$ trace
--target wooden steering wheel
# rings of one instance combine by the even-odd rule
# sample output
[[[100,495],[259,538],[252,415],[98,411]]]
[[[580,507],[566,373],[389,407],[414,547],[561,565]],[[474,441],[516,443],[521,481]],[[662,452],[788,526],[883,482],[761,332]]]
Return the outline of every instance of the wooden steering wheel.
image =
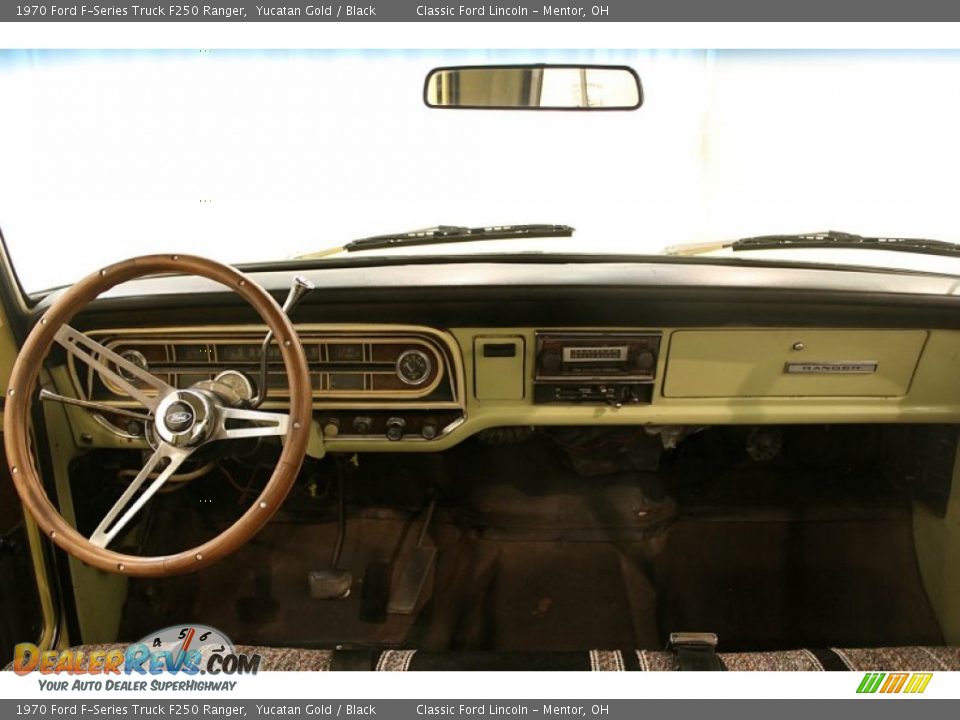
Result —
[[[204,258],[184,255],[153,255],[134,258],[102,269],[78,282],[55,301],[30,332],[15,362],[7,392],[4,416],[5,447],[11,475],[24,506],[47,536],[67,553],[102,570],[133,576],[163,576],[195,571],[223,558],[252,538],[275,513],[293,485],[303,462],[311,430],[312,392],[307,363],[296,331],[275,300],[260,286],[232,268]],[[160,273],[194,274],[213,280],[237,292],[257,310],[277,341],[288,378],[290,394],[289,415],[230,406],[215,394],[199,388],[177,389],[68,325],[73,316],[101,293],[123,282]],[[66,521],[48,497],[30,451],[28,433],[31,403],[42,365],[54,341],[115,384],[147,408],[157,444],[153,454],[88,539]],[[126,555],[107,549],[108,545],[192,453],[212,441],[280,435],[285,441],[271,478],[248,510],[221,534],[198,546],[166,557]]]

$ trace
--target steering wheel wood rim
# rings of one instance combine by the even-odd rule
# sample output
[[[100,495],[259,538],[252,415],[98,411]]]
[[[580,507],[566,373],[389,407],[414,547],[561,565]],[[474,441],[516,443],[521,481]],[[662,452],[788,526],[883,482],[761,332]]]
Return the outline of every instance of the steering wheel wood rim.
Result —
[[[312,390],[307,362],[294,327],[275,300],[260,286],[235,269],[202,257],[187,255],[152,255],[133,258],[107,267],[84,278],[65,291],[38,320],[21,348],[13,368],[5,400],[4,419],[4,442],[12,479],[26,509],[49,538],[66,552],[88,564],[109,572],[133,576],[160,576],[180,574],[201,569],[233,552],[250,539],[269,521],[291,489],[303,462],[310,437],[312,416]],[[192,274],[215,281],[238,293],[250,303],[273,333],[287,372],[290,395],[289,419],[283,447],[275,469],[264,489],[244,514],[222,533],[196,547],[165,556],[139,556],[123,554],[93,544],[63,518],[48,497],[30,451],[28,433],[30,408],[42,365],[59,331],[79,311],[103,292],[123,282],[163,273]]]

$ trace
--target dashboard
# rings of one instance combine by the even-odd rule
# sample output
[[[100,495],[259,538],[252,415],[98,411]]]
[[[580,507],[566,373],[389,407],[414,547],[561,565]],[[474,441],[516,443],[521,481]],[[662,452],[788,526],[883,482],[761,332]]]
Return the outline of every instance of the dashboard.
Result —
[[[960,330],[829,328],[592,328],[502,327],[442,328],[407,325],[300,324],[298,330],[308,361],[313,389],[314,428],[310,454],[318,457],[329,451],[427,451],[445,449],[484,429],[501,426],[568,425],[648,425],[652,431],[681,425],[891,422],[946,422],[960,414],[960,383],[946,382],[960,370]],[[263,327],[220,325],[194,328],[170,327],[92,330],[88,333],[115,351],[180,387],[211,380],[226,371],[256,377]],[[143,425],[120,414],[88,413],[67,407],[79,444],[116,447],[146,444]],[[57,384],[68,383],[71,394],[121,408],[136,406],[120,389],[70,357],[54,374]],[[277,353],[268,353],[268,395],[264,408],[283,409],[287,400],[285,374]]]
[[[651,428],[715,424],[857,423],[955,423],[960,411],[960,284],[951,276],[801,267],[598,260],[598,258],[449,261],[407,259],[373,264],[325,264],[322,269],[282,268],[247,269],[252,278],[281,300],[296,271],[318,286],[296,310],[293,317],[310,367],[314,411],[313,456],[329,451],[428,451],[445,449],[487,428],[508,426],[585,425],[645,425]],[[72,320],[75,327],[180,387],[213,379],[225,371],[256,378],[264,329],[251,307],[216,283],[193,277],[168,276],[138,280],[112,289]],[[144,445],[143,430],[121,415],[92,414],[70,405],[64,409],[80,446],[124,447]],[[50,378],[57,391],[123,408],[134,405],[116,387],[64,355],[51,361]],[[282,409],[286,402],[286,378],[276,352],[268,351],[266,408]],[[33,309],[38,317],[53,298],[46,298]]]

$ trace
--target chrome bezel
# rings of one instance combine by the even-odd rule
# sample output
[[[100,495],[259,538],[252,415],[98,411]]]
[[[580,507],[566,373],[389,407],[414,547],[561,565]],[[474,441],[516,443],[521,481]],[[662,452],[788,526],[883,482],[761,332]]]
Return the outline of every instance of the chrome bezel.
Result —
[[[427,382],[433,370],[433,363],[429,356],[423,351],[416,349],[408,349],[400,354],[397,359],[395,365],[396,374],[400,381],[409,386],[414,387],[421,385]],[[404,376],[401,367],[404,359],[412,355],[416,355],[423,359],[426,365],[426,369],[422,377],[417,380],[412,380]]]
[[[120,357],[137,366],[143,370],[149,373],[149,363],[143,353],[135,349],[129,349],[120,353]],[[136,380],[136,377],[129,374],[122,366],[117,366],[118,373],[125,379],[129,381]]]
[[[255,396],[256,392],[253,382],[246,374],[237,370],[229,369],[219,373],[214,377],[213,382],[218,382],[225,385],[238,395],[241,400],[249,401]],[[229,378],[237,380],[241,388],[234,387],[230,382],[226,382],[223,378]]]

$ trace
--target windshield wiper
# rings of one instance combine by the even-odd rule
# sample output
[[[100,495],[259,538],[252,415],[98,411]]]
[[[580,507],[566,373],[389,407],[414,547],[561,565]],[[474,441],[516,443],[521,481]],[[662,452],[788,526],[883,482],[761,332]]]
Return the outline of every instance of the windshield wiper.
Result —
[[[524,224],[481,227],[441,226],[399,233],[372,236],[351,241],[342,246],[319,252],[302,255],[297,259],[306,259],[317,258],[341,252],[353,252],[400,247],[507,239],[519,239],[533,237],[571,237],[575,228],[566,225],[552,224]]]
[[[693,256],[726,249],[737,251],[802,248],[807,249],[828,248],[881,250],[956,257],[960,257],[960,245],[944,241],[912,238],[863,236],[839,231],[827,231],[818,233],[798,234],[766,235],[713,243],[697,243],[667,247],[664,252],[669,255]]]

